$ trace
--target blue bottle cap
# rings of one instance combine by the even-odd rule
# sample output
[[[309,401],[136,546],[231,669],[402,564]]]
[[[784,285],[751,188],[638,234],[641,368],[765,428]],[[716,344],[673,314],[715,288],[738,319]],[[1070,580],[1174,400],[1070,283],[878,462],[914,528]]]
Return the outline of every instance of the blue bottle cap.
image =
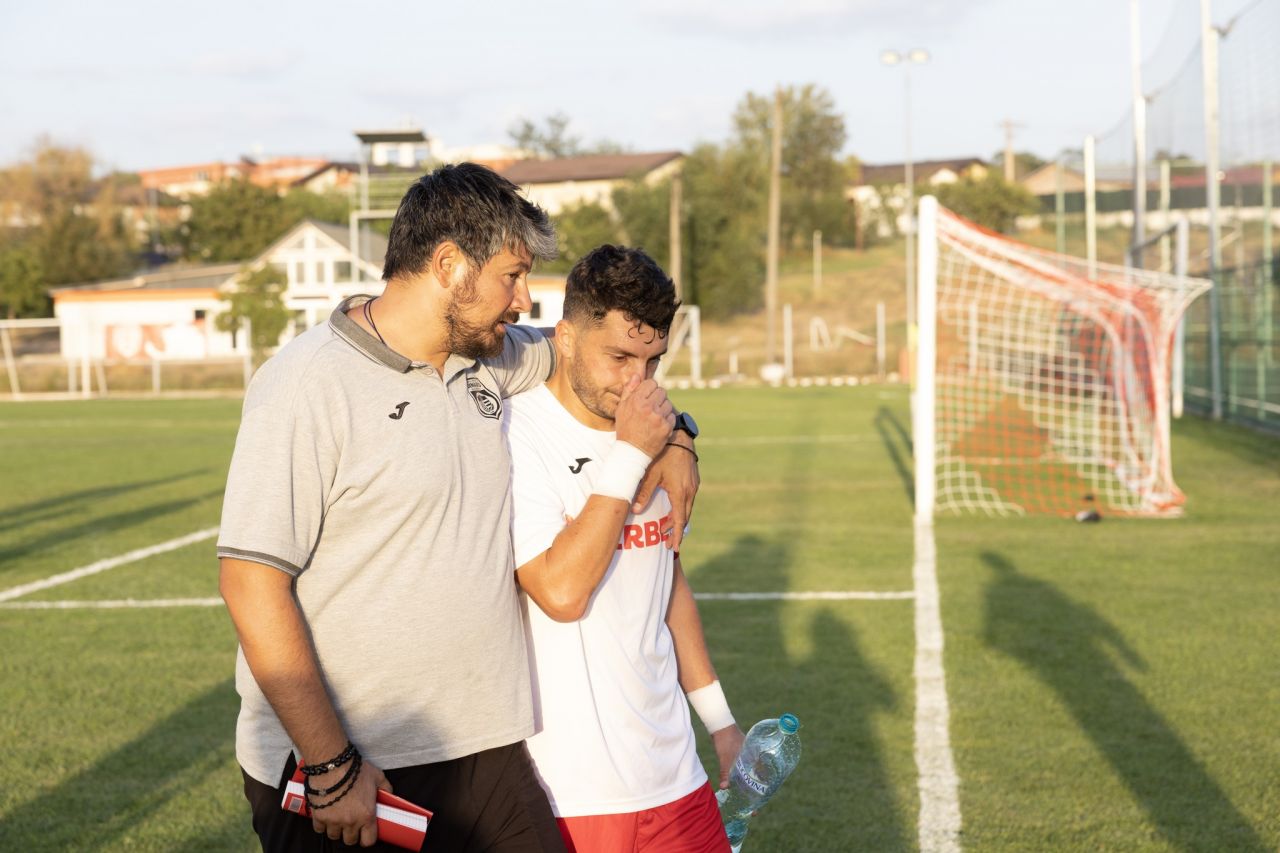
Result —
[[[784,713],[779,719],[779,727],[784,733],[791,734],[796,732],[800,726],[800,722],[795,715],[788,713]]]

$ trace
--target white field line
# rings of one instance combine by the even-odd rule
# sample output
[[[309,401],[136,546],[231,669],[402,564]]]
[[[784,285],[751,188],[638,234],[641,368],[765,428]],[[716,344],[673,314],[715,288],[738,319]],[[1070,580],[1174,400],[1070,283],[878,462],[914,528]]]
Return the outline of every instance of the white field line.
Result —
[[[943,663],[943,637],[936,567],[936,546],[931,523],[924,521],[915,524],[915,560],[914,565],[916,650],[914,672],[916,685],[915,748],[920,804],[918,823],[919,850],[923,853],[959,853],[961,820],[958,796],[959,783],[949,740],[949,711]]]
[[[771,601],[775,600],[790,601],[837,600],[905,600],[915,598],[915,593],[911,591],[817,591],[813,592],[740,592],[718,593],[695,593],[695,599],[701,601]]]
[[[188,607],[209,607],[222,606],[223,602],[222,598],[176,598],[172,599],[141,599],[93,600],[25,601],[0,603],[0,610],[59,610],[82,609],[122,609]]]
[[[218,533],[219,528],[215,527],[198,531],[185,536],[109,558],[63,573],[0,591],[0,603],[38,591],[60,585],[150,557],[171,551],[215,537]]]
[[[698,447],[711,446],[756,446],[810,444],[841,444],[880,441],[880,437],[875,434],[826,434],[822,435],[778,435],[699,438]]]

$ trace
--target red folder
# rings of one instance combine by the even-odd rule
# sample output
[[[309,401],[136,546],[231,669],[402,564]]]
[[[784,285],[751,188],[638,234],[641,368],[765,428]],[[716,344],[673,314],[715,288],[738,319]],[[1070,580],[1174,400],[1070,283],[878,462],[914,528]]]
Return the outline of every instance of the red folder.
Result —
[[[433,812],[380,789],[377,791],[376,814],[379,841],[418,853],[424,844],[427,828]],[[282,804],[283,809],[306,817],[310,817],[310,809],[304,793],[304,777],[299,767],[287,784]]]

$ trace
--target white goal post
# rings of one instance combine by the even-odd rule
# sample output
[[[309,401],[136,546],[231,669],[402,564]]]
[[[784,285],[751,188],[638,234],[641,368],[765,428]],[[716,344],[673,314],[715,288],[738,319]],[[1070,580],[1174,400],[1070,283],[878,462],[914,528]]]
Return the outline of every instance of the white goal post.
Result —
[[[1189,303],[1212,286],[1209,281],[1084,261],[1024,245],[965,221],[927,197],[921,200],[918,281],[919,368],[913,410],[916,514],[921,521],[938,512],[1019,515],[1029,513],[1072,515],[1087,509],[1110,515],[1169,516],[1180,514],[1184,498],[1172,479],[1170,439],[1171,369],[1176,328]]]

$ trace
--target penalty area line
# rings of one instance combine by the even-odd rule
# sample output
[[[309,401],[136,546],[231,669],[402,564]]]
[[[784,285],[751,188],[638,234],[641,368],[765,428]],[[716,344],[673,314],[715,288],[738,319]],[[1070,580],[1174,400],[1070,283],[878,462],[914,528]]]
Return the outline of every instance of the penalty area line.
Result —
[[[85,566],[43,579],[0,591],[0,602],[5,602],[38,591],[64,584],[153,556],[182,548],[217,536],[220,528],[215,527],[202,530],[165,542],[128,552],[124,554],[94,562]]]

